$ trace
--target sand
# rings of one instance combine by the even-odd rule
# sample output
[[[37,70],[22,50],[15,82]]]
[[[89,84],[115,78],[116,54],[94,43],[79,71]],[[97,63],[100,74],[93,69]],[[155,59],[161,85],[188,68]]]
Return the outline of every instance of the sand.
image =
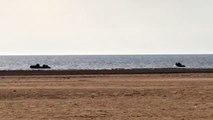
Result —
[[[213,120],[213,73],[188,73],[186,74],[165,74],[117,75],[61,75],[49,76],[51,75],[41,76],[0,76],[0,119],[3,120],[94,120],[171,120]]]

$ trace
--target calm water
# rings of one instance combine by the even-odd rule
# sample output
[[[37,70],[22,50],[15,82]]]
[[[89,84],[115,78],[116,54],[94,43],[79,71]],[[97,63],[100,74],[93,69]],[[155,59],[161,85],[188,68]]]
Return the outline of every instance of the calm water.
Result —
[[[180,62],[184,64],[189,68],[213,68],[213,55],[98,55],[88,56],[84,55],[86,56],[0,56],[0,70],[30,70],[29,66],[38,63],[42,65],[43,64],[47,64],[53,68],[51,69],[57,70],[78,69],[108,69],[123,68],[127,69],[136,68],[173,68],[175,62]]]

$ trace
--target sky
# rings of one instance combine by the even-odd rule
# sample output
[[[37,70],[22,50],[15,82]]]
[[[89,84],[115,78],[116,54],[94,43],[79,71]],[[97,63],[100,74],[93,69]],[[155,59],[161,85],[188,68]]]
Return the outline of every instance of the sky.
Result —
[[[62,55],[85,54],[213,54],[213,0],[0,0],[0,55]]]

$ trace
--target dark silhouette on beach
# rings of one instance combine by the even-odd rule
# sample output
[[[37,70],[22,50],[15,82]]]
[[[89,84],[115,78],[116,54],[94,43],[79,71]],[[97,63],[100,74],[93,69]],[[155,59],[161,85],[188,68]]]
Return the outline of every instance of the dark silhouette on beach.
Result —
[[[174,66],[179,67],[187,67],[179,62],[178,62],[174,64],[176,65]]]
[[[51,67],[45,64],[44,63],[41,67],[40,64],[35,64],[37,65],[31,65],[30,68],[35,69],[50,69]]]

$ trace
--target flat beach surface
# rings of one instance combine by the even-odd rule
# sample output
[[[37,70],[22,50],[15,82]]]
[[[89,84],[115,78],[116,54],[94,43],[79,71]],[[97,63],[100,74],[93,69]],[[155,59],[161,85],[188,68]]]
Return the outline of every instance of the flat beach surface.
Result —
[[[100,120],[213,120],[213,73],[180,73],[178,74],[156,74],[108,75],[60,75],[30,76],[0,76],[0,119],[3,120],[93,120],[91,119]]]

